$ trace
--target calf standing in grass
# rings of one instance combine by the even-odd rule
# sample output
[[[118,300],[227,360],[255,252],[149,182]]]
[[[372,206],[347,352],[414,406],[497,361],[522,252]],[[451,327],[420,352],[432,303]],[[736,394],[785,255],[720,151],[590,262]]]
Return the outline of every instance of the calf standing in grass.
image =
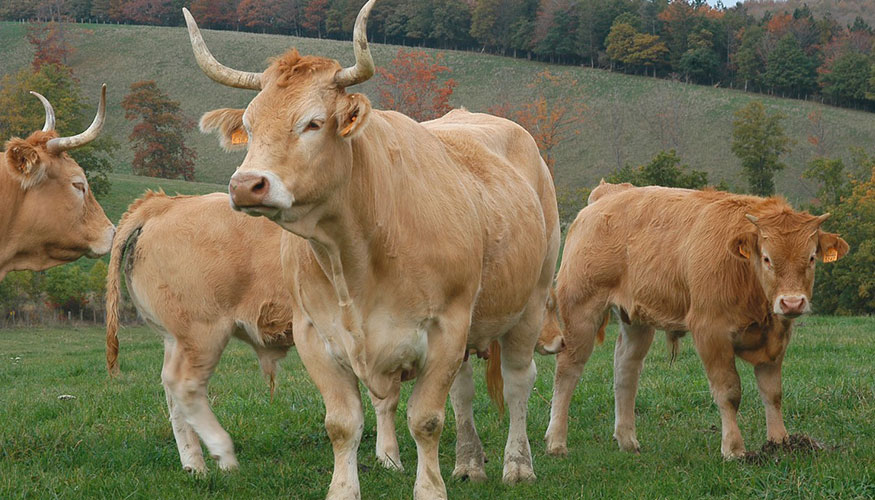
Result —
[[[269,377],[272,392],[276,362],[284,357],[292,344],[290,295],[282,285],[279,251],[281,228],[265,219],[257,219],[231,211],[227,195],[218,193],[204,196],[167,196],[162,193],[147,192],[143,197],[135,201],[121,219],[113,246],[107,280],[107,364],[111,373],[117,371],[120,286],[121,268],[124,264],[127,288],[140,315],[164,336],[165,354],[162,375],[173,430],[183,467],[189,471],[204,472],[205,464],[198,437],[202,439],[223,470],[237,467],[232,441],[211,410],[207,396],[207,383],[231,335],[251,344],[257,354],[262,371]]]
[[[550,424],[546,436],[548,453],[565,454],[569,400],[612,306],[620,317],[620,334],[615,347],[614,376],[616,421],[614,435],[622,450],[639,451],[634,422],[634,404],[641,369],[656,328],[674,332],[690,331],[721,415],[723,457],[740,457],[746,450],[735,418],[741,398],[740,380],[734,364],[736,356],[754,365],[759,391],[766,409],[768,441],[780,443],[788,439],[781,412],[781,368],[795,318],[810,311],[816,259],[829,263],[843,257],[850,247],[837,235],[820,229],[828,214],[818,217],[795,211],[782,199],[658,187],[641,188],[603,184],[594,190],[590,205],[582,210],[570,228],[557,281],[558,306],[565,328],[566,349],[558,355]]]

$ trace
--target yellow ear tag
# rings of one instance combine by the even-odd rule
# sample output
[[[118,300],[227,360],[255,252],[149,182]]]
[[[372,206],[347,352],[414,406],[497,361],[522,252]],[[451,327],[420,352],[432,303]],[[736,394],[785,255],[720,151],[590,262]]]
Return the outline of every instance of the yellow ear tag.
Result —
[[[350,119],[350,123],[341,131],[341,136],[346,137],[351,131],[357,119],[357,115],[353,115]]]
[[[834,262],[838,260],[838,253],[836,249],[835,248],[831,248],[826,251],[826,252],[823,258],[823,262],[825,263],[829,263]]]
[[[237,128],[233,131],[231,135],[231,144],[235,145],[248,144],[248,134],[242,129]]]
[[[750,257],[749,253],[745,251],[745,250],[742,245],[739,245],[739,246],[738,250],[741,255],[747,259],[751,258]]]

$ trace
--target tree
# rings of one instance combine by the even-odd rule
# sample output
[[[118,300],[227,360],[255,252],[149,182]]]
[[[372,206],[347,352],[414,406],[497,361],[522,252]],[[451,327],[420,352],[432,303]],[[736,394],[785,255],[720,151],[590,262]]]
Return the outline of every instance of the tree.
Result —
[[[832,159],[824,157],[817,157],[810,162],[802,175],[804,178],[818,181],[817,201],[823,206],[836,206],[849,196],[852,188],[851,179],[846,171],[844,163],[840,158]]]
[[[835,58],[830,68],[825,68],[820,77],[819,82],[823,89],[823,94],[836,102],[845,103],[854,103],[863,101],[870,90],[870,77],[871,67],[868,56],[855,51],[849,51]]]
[[[526,86],[536,92],[536,96],[528,102],[519,107],[512,106],[506,102],[488,109],[493,114],[514,120],[532,135],[547,166],[553,175],[555,163],[554,149],[569,138],[580,133],[579,126],[583,123],[586,110],[578,94],[559,94],[564,89],[575,89],[578,82],[566,74],[553,74],[547,69],[536,75],[534,80]]]
[[[452,72],[449,67],[442,65],[443,55],[439,54],[433,57],[423,51],[406,51],[400,48],[388,68],[382,67],[378,68],[379,81],[377,87],[381,107],[398,111],[418,121],[430,120],[441,116],[450,110],[449,99],[456,85],[456,81],[450,78],[442,81],[439,75]]]
[[[754,101],[735,112],[732,133],[733,139],[731,148],[733,152],[742,162],[742,170],[747,176],[751,194],[762,196],[769,196],[775,193],[774,174],[787,166],[779,160],[781,155],[790,151],[791,140],[786,136],[781,122],[786,116],[778,112],[767,114],[762,101]]]
[[[125,118],[129,120],[141,120],[134,128],[129,138],[135,152],[133,163],[133,169],[136,174],[155,177],[174,178],[181,177],[188,181],[194,180],[194,162],[197,153],[185,145],[185,133],[191,130],[194,126],[193,122],[182,114],[179,102],[171,100],[164,92],[159,89],[155,81],[139,81],[130,85],[131,92],[122,100],[122,107],[125,111]]]
[[[788,33],[780,39],[774,51],[769,54],[764,77],[765,83],[775,91],[783,94],[795,96],[803,96],[814,90],[816,81],[815,69],[816,65],[812,59],[802,50],[796,38],[792,33]]]
[[[669,151],[661,151],[647,164],[636,168],[628,165],[614,172],[607,180],[612,183],[628,182],[638,186],[648,186],[652,185],[693,189],[700,189],[708,185],[708,176],[706,172],[690,169],[688,165],[681,165],[681,159],[673,149]]]
[[[640,33],[635,27],[628,23],[618,22],[613,25],[606,39],[607,53],[610,58],[631,67],[644,67],[646,73],[646,68],[650,67],[654,68],[654,75],[656,65],[662,62],[669,49],[660,40],[659,36]]]
[[[761,52],[761,46],[764,34],[762,28],[756,26],[752,26],[745,29],[741,38],[741,45],[733,57],[733,62],[737,68],[736,73],[737,77],[744,82],[744,90],[747,91],[750,84],[759,85],[760,83],[765,62]]]
[[[54,21],[46,24],[32,24],[28,26],[27,33],[28,42],[34,47],[34,56],[32,62],[32,67],[34,71],[39,71],[43,65],[55,65],[62,68],[69,69],[66,65],[67,57],[73,53],[73,48],[67,40],[67,36],[61,24]]]

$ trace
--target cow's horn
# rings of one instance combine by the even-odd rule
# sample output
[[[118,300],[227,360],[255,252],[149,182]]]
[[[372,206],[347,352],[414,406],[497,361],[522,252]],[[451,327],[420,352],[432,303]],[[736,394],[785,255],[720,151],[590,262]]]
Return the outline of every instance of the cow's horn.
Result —
[[[255,90],[261,90],[261,73],[247,72],[232,69],[219,63],[213,56],[207,47],[196,23],[188,9],[183,7],[183,11],[196,61],[204,73],[210,78],[219,83],[230,87]]]
[[[46,132],[54,130],[56,122],[54,109],[49,101],[42,95],[34,91],[30,91],[30,95],[31,94],[37,97],[42,103],[44,107],[45,111],[45,122],[42,131]]]
[[[342,69],[335,74],[334,81],[337,86],[343,88],[351,86],[365,81],[371,78],[375,72],[374,62],[369,50],[366,31],[367,18],[376,0],[369,0],[362,8],[358,14],[354,28],[353,37],[353,41],[356,64],[354,66]]]
[[[824,213],[816,218],[817,224],[818,227],[823,224],[826,220],[830,218],[831,214],[832,213]]]
[[[749,214],[745,214],[745,216],[749,221],[755,225],[757,225],[758,219],[758,217]]]
[[[101,86],[101,95],[96,116],[90,126],[82,133],[69,137],[60,137],[49,140],[46,144],[46,148],[50,153],[55,154],[82,146],[96,139],[104,124],[105,120],[106,94],[106,83]]]

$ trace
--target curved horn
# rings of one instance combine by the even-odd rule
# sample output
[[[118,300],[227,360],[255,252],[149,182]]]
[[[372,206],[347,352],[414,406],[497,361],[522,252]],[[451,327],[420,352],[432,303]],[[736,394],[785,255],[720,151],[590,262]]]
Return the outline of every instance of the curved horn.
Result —
[[[34,91],[28,92],[33,95],[39,99],[42,103],[44,107],[45,111],[45,122],[42,131],[46,132],[54,130],[56,122],[54,109],[48,100],[42,95]]]
[[[208,77],[217,82],[230,87],[255,90],[261,90],[261,73],[238,71],[223,65],[216,60],[207,47],[196,23],[188,9],[183,7],[183,11],[196,61],[202,70]]]
[[[749,221],[755,225],[757,225],[758,219],[758,217],[749,214],[745,214],[745,216]]]
[[[54,154],[80,147],[96,139],[104,124],[105,120],[106,94],[106,83],[101,86],[101,95],[96,116],[90,126],[82,133],[69,137],[62,137],[51,139],[46,143],[46,147],[49,153]]]
[[[816,224],[818,228],[821,224],[831,217],[831,213],[828,212],[821,215],[816,218]]]
[[[342,69],[335,74],[334,81],[338,87],[343,88],[364,82],[373,76],[375,72],[374,62],[369,50],[366,31],[367,20],[371,10],[376,0],[369,0],[362,8],[358,14],[354,28],[353,37],[354,50],[356,63],[354,66]]]

